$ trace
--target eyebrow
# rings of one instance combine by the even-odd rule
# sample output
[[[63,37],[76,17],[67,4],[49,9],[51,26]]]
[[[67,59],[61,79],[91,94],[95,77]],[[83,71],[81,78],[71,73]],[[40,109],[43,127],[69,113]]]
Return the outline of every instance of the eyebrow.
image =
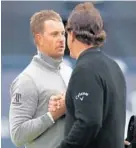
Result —
[[[65,33],[65,29],[64,31],[54,31],[49,34],[56,34],[62,32],[60,33]]]

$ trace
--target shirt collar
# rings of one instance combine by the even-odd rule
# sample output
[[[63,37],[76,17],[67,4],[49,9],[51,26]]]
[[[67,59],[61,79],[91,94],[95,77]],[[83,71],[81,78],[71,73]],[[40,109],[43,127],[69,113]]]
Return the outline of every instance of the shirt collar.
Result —
[[[83,56],[88,53],[100,52],[101,51],[100,48],[89,48],[85,50],[80,54],[79,58]]]

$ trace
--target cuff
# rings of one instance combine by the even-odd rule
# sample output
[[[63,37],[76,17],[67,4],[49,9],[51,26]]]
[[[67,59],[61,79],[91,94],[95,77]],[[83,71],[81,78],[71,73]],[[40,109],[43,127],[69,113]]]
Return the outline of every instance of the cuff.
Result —
[[[55,123],[55,122],[50,112],[47,112],[47,114],[53,123]]]

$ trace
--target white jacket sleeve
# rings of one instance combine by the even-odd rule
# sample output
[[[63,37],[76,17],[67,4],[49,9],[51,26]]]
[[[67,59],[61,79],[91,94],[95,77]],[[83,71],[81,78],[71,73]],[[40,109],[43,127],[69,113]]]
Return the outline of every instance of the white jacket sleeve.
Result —
[[[46,113],[41,116],[37,118],[33,119],[33,117],[35,114],[37,108],[38,100],[38,90],[32,79],[26,75],[23,75],[19,77],[12,83],[10,91],[11,98],[11,102],[9,114],[10,131],[12,142],[17,146],[21,146],[33,140],[43,133],[44,132],[50,127],[54,124],[53,123],[52,121]]]

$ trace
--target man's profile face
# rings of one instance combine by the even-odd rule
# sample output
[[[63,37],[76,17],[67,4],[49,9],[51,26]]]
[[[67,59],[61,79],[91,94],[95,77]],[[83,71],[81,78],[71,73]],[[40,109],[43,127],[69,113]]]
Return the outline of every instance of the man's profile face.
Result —
[[[41,42],[40,44],[42,48],[42,52],[53,58],[59,58],[63,56],[64,55],[65,45],[65,31],[63,23],[59,21],[51,20],[49,20],[44,22],[44,31],[41,37],[40,42]]]

